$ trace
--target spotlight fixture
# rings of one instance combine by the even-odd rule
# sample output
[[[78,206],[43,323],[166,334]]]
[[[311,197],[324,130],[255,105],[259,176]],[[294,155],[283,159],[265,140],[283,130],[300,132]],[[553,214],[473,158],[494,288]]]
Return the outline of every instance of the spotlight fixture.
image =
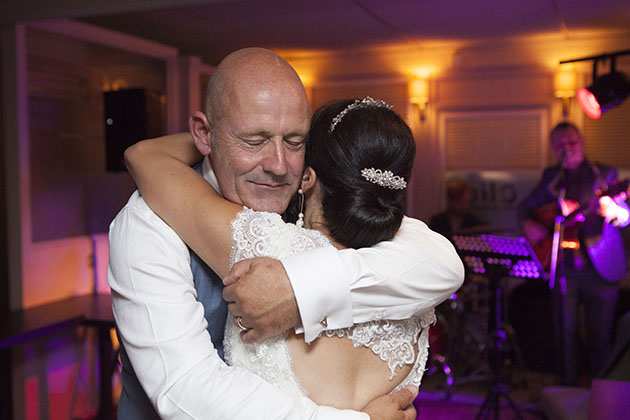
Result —
[[[592,119],[599,119],[603,113],[612,108],[621,104],[630,95],[630,83],[625,75],[620,72],[614,71],[598,78],[588,87],[578,89],[576,94],[577,100],[585,114]]]
[[[630,54],[630,50],[626,50],[613,53],[577,59],[561,61],[560,64],[581,61],[593,61],[593,82],[589,87],[577,89],[576,98],[585,115],[593,119],[599,119],[603,113],[612,108],[621,104],[630,94],[630,82],[625,74],[616,71],[615,66],[616,57],[620,55],[626,55]],[[610,59],[610,72],[598,78],[597,75],[597,66],[599,61],[605,61]]]

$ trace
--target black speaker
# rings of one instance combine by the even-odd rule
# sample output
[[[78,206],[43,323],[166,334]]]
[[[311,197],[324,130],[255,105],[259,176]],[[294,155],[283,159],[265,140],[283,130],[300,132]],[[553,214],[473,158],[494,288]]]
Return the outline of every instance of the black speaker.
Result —
[[[165,134],[165,103],[164,96],[158,92],[142,88],[135,88],[104,92],[106,156],[106,170],[114,172],[126,170],[123,155],[126,148],[141,140],[159,136]]]

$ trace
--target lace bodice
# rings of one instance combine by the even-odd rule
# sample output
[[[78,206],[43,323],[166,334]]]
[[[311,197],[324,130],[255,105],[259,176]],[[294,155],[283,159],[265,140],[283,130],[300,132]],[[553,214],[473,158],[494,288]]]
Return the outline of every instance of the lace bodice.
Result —
[[[396,369],[404,365],[414,364],[412,370],[394,391],[411,384],[419,386],[425,368],[428,352],[428,328],[435,319],[434,311],[430,310],[420,316],[404,320],[381,320],[358,324],[349,328],[327,331],[326,335],[331,336],[346,337],[352,341],[355,347],[364,346],[369,348],[388,365],[390,372],[390,380],[394,378]],[[297,253],[329,245],[330,241],[318,231],[303,229],[291,224],[286,224],[278,214],[259,212],[244,208],[232,222],[232,232],[233,246],[230,258],[230,266],[241,260],[261,256],[280,258]],[[287,394],[293,396],[307,396],[292,370],[290,353],[286,340],[286,333],[251,344],[244,344],[240,338],[238,329],[231,318],[226,322],[226,330],[224,347],[227,364],[243,367],[257,374]]]
[[[244,208],[231,223],[233,245],[230,257],[230,266],[239,261],[260,256],[278,258],[330,245],[330,241],[319,231],[302,229],[292,224],[285,223],[278,214],[254,211],[248,208]]]

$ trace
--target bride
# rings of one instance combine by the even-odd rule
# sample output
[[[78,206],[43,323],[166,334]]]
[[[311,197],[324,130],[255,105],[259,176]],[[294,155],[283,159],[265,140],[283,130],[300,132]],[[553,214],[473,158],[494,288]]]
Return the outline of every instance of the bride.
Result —
[[[285,223],[279,214],[254,211],[223,199],[190,166],[192,144],[188,136],[171,136],[139,143],[126,153],[128,168],[145,200],[168,223],[178,217],[177,232],[211,267],[230,267],[240,260],[262,256],[278,258],[331,244],[338,248],[371,246],[394,237],[404,218],[399,196],[406,186],[413,166],[415,143],[409,127],[385,102],[368,97],[362,100],[336,101],[323,106],[314,114],[306,143],[305,169],[300,189],[292,204],[297,216],[295,224]],[[227,320],[225,338],[225,353],[228,364],[242,366],[256,373],[289,395],[307,396],[318,404],[359,410],[376,397],[412,384],[419,386],[425,367],[428,350],[428,328],[435,318],[431,309],[420,316],[403,320],[382,320],[359,324],[347,329],[328,331],[310,344],[305,344],[302,336],[289,331],[253,344],[244,344],[239,335],[248,328],[239,317]],[[212,216],[197,209],[212,208]],[[186,207],[184,197],[196,205]]]

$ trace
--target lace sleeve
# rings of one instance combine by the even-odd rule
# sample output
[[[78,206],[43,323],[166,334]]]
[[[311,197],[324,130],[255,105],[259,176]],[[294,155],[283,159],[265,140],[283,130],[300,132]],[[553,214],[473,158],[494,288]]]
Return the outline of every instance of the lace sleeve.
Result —
[[[233,246],[230,256],[230,267],[235,263],[242,260],[262,256],[280,258],[304,251],[329,245],[330,241],[318,231],[303,229],[291,224],[284,222],[278,213],[258,212],[245,207],[231,222]]]

